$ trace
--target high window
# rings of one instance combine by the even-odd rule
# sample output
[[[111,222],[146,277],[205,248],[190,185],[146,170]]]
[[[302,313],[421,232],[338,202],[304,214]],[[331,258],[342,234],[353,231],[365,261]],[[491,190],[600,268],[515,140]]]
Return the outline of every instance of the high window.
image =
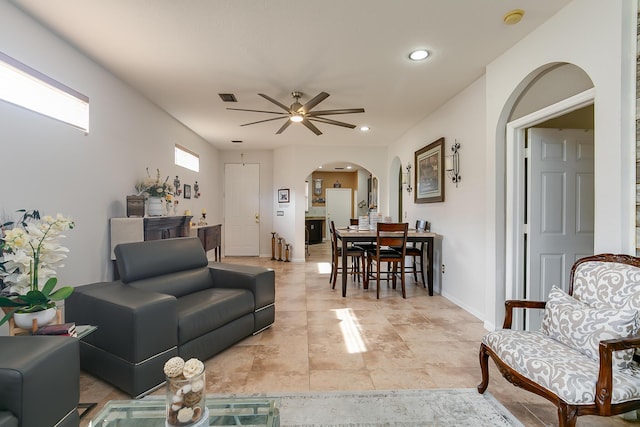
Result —
[[[71,125],[89,133],[89,98],[84,95],[24,64],[0,52],[0,99],[10,103]]]
[[[191,151],[187,149],[176,144],[175,147],[175,164],[186,168],[199,173],[199,156]]]

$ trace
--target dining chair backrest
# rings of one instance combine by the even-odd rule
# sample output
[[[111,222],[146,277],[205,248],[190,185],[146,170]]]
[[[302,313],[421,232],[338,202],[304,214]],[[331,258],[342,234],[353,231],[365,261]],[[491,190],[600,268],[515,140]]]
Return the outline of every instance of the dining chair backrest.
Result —
[[[332,246],[332,250],[335,247],[337,247],[337,237],[336,235],[334,221],[330,221],[329,226],[329,232]]]
[[[406,248],[408,229],[408,223],[378,223],[376,237],[378,248],[385,247],[392,247],[401,249],[403,258],[406,250]]]

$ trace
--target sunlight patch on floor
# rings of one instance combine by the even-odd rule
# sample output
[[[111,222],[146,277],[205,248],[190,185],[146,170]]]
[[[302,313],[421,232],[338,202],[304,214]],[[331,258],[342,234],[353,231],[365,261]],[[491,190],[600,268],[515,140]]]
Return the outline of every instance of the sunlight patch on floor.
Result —
[[[317,265],[318,273],[321,274],[330,274],[331,272],[331,263],[327,262],[318,262]]]
[[[367,351],[367,349],[361,334],[361,328],[357,318],[351,308],[344,308],[342,309],[335,309],[336,316],[340,321],[340,327],[348,353],[352,354],[355,353],[363,353]]]

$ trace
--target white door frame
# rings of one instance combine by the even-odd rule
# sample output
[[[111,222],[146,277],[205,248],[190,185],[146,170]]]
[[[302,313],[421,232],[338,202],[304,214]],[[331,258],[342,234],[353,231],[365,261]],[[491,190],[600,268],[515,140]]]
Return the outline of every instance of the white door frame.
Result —
[[[592,88],[578,94],[508,123],[506,127],[506,198],[505,202],[506,224],[506,249],[505,270],[506,284],[505,295],[506,299],[523,299],[521,282],[525,274],[524,255],[524,225],[522,220],[524,216],[525,196],[523,190],[526,178],[524,168],[524,143],[526,129],[548,120],[593,104],[595,99],[595,90]]]

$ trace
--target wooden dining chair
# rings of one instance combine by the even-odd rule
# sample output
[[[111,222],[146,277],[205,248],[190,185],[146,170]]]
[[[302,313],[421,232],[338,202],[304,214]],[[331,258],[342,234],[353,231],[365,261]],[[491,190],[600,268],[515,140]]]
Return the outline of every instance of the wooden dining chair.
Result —
[[[343,274],[351,274],[359,281],[361,275],[364,283],[366,279],[360,267],[365,265],[365,252],[356,246],[347,247],[346,254],[347,257],[351,257],[351,263],[348,262],[348,271],[342,272],[342,247],[337,242],[337,238],[334,221],[330,221],[331,255],[332,259],[331,266],[331,272],[329,280],[332,285],[332,289],[335,289],[338,270]]]
[[[406,249],[406,257],[411,259],[411,264],[405,267],[405,273],[412,273],[415,281],[418,282],[417,273],[419,272],[421,276],[421,280],[424,288],[426,288],[426,283],[424,273],[424,253],[426,242],[408,242]],[[429,231],[430,225],[428,221],[424,220],[416,220],[416,231]]]
[[[408,223],[378,223],[376,235],[376,248],[375,252],[367,252],[367,271],[365,287],[367,287],[369,278],[376,277],[376,296],[379,300],[380,288],[380,281],[382,273],[381,268],[381,263],[386,262],[388,266],[387,274],[391,274],[393,289],[396,289],[396,282],[398,271],[398,265],[400,268],[400,274],[403,299],[406,298],[405,277],[405,263],[408,229]],[[372,268],[375,261],[375,270]]]

